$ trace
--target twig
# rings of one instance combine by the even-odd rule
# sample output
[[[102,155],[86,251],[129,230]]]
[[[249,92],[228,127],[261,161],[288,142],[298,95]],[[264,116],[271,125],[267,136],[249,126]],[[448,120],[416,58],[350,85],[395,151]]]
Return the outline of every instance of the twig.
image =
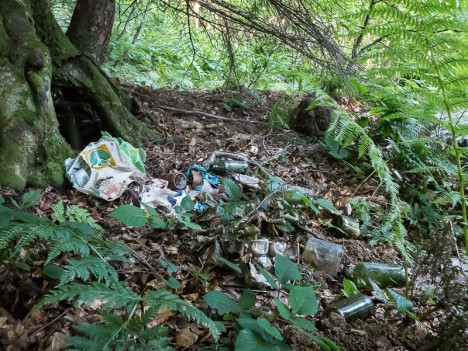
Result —
[[[293,223],[293,225],[297,227],[299,229],[303,231],[308,233],[317,238],[326,240],[326,239],[323,235],[319,234],[318,234],[310,229],[310,228],[300,225],[302,224],[297,223]]]
[[[353,194],[353,198],[354,197],[359,189],[363,184],[369,180],[376,171],[374,170],[369,174],[370,175],[366,177],[356,188]]]
[[[69,310],[69,308],[66,309],[66,310],[53,320],[36,331],[31,335],[31,337],[36,334],[43,330],[49,326],[54,323],[65,315]]]
[[[173,111],[182,113],[187,114],[196,114],[211,118],[236,122],[249,123],[267,125],[267,123],[265,122],[240,119],[236,119],[217,115],[197,110],[185,110],[163,105],[159,105],[158,107],[165,110]]]

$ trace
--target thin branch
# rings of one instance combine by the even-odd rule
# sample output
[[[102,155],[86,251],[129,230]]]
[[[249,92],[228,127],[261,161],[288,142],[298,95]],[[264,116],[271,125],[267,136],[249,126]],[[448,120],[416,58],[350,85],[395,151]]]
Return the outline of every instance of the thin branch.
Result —
[[[222,120],[226,120],[234,122],[248,123],[257,124],[267,125],[268,123],[261,121],[248,120],[242,119],[238,119],[221,116],[197,110],[187,110],[179,109],[172,107],[164,105],[158,105],[158,107],[162,109],[181,113],[186,114],[195,114],[211,118]]]

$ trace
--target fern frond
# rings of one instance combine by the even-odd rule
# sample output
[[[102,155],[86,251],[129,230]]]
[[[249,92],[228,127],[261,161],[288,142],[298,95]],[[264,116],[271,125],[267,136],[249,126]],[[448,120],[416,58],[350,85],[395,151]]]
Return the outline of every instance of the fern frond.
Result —
[[[65,217],[65,209],[64,204],[62,200],[60,200],[60,201],[52,205],[53,215],[54,219],[61,223],[65,222],[66,218]]]
[[[118,274],[114,268],[107,262],[100,257],[94,256],[85,256],[80,259],[68,259],[67,261],[68,265],[64,266],[64,272],[60,278],[60,285],[66,284],[78,278],[84,281],[88,281],[92,275],[96,278],[98,282],[103,282],[107,287],[114,283],[118,282]]]
[[[212,335],[215,341],[218,341],[221,334],[221,332],[213,321],[191,303],[181,299],[176,295],[172,294],[169,291],[159,290],[157,291],[150,292],[144,296],[144,300],[149,306],[153,306],[160,310],[166,308],[177,311],[188,318],[195,321],[208,329]]]
[[[80,306],[84,304],[90,304],[98,300],[107,308],[121,308],[140,301],[140,296],[120,283],[116,283],[110,286],[96,282],[91,282],[85,285],[79,283],[74,282],[59,286],[58,286],[52,290],[32,308],[31,313],[46,306],[62,301],[74,301],[75,306]]]

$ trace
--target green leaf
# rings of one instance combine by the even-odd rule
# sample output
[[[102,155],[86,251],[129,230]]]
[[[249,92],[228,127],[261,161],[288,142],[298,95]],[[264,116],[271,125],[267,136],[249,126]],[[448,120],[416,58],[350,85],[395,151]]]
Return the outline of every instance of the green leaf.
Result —
[[[176,273],[179,269],[179,267],[171,261],[160,258],[158,258],[158,262],[160,263],[162,267],[166,268],[169,274],[174,273]]]
[[[1,195],[0,197],[0,205],[2,205],[5,201],[5,200]]]
[[[316,201],[315,199],[315,204],[320,206],[323,208],[324,208],[332,213],[336,213],[338,210],[334,207],[332,203],[327,200],[323,199],[317,199]]]
[[[158,216],[151,216],[149,219],[151,226],[155,229],[164,229],[167,227],[167,223],[162,219]]]
[[[277,298],[274,299],[275,303],[275,304],[282,318],[289,320],[291,319],[291,313],[289,309],[282,301]]]
[[[223,263],[238,273],[240,273],[242,272],[240,267],[237,265],[229,261],[222,257],[219,257],[217,260],[217,262],[219,262]]]
[[[297,265],[286,257],[279,255],[275,255],[275,274],[281,283],[286,283],[289,281],[296,281],[301,279],[302,277]]]
[[[325,337],[320,335],[316,335],[309,333],[304,333],[304,335],[305,335],[315,342],[325,351],[340,351],[340,349],[334,342],[329,339]]]
[[[60,278],[65,271],[64,268],[54,265],[48,265],[42,269],[42,273],[47,276],[53,279],[60,279]]]
[[[413,307],[413,303],[405,297],[403,295],[399,294],[392,289],[388,288],[387,287],[386,292],[386,293],[390,301],[394,301],[397,309],[398,313],[403,314],[408,313],[411,308]]]
[[[316,297],[312,286],[304,286],[306,287],[298,286],[293,286],[290,290],[289,301],[292,311],[296,314],[314,316],[318,311],[318,306]]]
[[[353,296],[359,294],[359,290],[354,282],[345,278],[343,280],[343,287],[342,291],[344,296],[347,297]]]
[[[22,195],[22,203],[21,208],[23,209],[27,209],[32,207],[38,204],[41,195],[41,191],[39,190],[32,190]]]
[[[236,302],[232,299],[225,293],[221,291],[211,291],[204,296],[203,299],[211,308],[217,309],[220,315],[224,315],[228,313],[237,311],[237,306]]]
[[[248,329],[242,329],[239,333],[236,339],[235,347],[235,351],[271,351],[271,344],[259,335],[253,331]]]
[[[128,226],[135,227],[141,227],[145,225],[148,221],[148,219],[144,210],[135,206],[131,205],[122,205],[110,213],[110,216],[118,220],[124,224]]]
[[[183,224],[187,227],[196,231],[198,231],[202,229],[202,227],[196,223],[193,223],[190,219],[191,217],[187,214],[189,213],[179,213],[176,215],[179,222]]]
[[[179,281],[173,277],[168,278],[170,279],[164,281],[165,284],[169,287],[173,289],[178,289],[181,285]]]
[[[226,194],[227,194],[231,201],[238,201],[242,196],[242,192],[240,187],[232,180],[228,178],[222,178],[222,182],[223,188]]]
[[[256,298],[251,289],[248,289],[244,290],[239,300],[239,310],[243,311],[247,311],[254,307],[256,302]]]
[[[11,220],[11,216],[9,214],[2,212],[0,212],[0,229],[8,226]]]
[[[18,261],[13,263],[15,267],[16,267],[22,270],[29,272],[31,267],[26,263],[24,262]]]
[[[308,331],[315,331],[316,329],[315,325],[307,319],[297,316],[295,316],[290,319],[293,324],[302,329]]]
[[[283,338],[281,334],[277,328],[271,325],[269,321],[265,318],[260,317],[257,320],[258,325],[264,329],[266,333],[267,333],[272,336],[278,340],[283,340]]]
[[[185,196],[182,200],[180,204],[181,207],[186,211],[191,211],[193,210],[195,205],[193,201],[190,197],[191,196]]]
[[[272,275],[265,270],[262,266],[258,265],[256,265],[256,267],[265,278],[272,288],[276,289],[280,288],[279,287],[276,282]]]
[[[332,135],[328,134],[325,138],[325,143],[328,147],[330,149],[329,154],[338,159],[342,159],[348,156],[349,152],[346,149],[342,148],[340,150],[340,144],[338,140],[334,137]]]

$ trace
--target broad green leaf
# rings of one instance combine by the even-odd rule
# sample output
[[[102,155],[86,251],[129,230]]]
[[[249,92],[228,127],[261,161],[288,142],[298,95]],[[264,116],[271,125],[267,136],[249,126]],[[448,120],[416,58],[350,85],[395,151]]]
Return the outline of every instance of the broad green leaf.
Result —
[[[298,286],[293,286],[290,290],[289,301],[292,311],[296,314],[314,316],[318,311],[318,306],[316,297],[312,286],[304,286],[306,287]]]
[[[315,331],[316,329],[315,325],[307,319],[297,316],[295,316],[290,319],[293,324],[302,329],[308,331]]]
[[[235,351],[272,351],[272,345],[258,334],[253,331],[249,329],[242,329],[239,333],[236,339],[235,346]]]
[[[187,213],[178,213],[176,216],[180,223],[184,224],[184,225],[193,230],[198,231],[202,229],[201,226],[196,223],[192,222],[191,223],[190,216],[187,215]]]
[[[274,299],[275,303],[275,304],[282,318],[289,320],[291,319],[291,313],[288,307],[280,300],[276,298]]]
[[[247,311],[254,307],[256,302],[256,298],[251,289],[245,289],[242,294],[239,300],[239,310],[243,311]]]
[[[27,209],[32,207],[38,204],[41,195],[41,191],[39,190],[32,190],[22,195],[22,203],[21,208],[23,209]]]
[[[275,274],[281,283],[286,283],[289,281],[296,281],[301,279],[302,277],[297,265],[286,257],[279,255],[275,255]]]
[[[191,211],[193,210],[195,205],[193,201],[190,197],[191,196],[185,196],[182,200],[180,204],[181,207],[186,211]]]
[[[272,288],[276,289],[280,288],[279,287],[276,282],[272,275],[265,270],[262,266],[258,265],[256,265],[257,268],[260,272],[265,278]]]
[[[164,229],[167,227],[167,223],[162,219],[158,216],[151,216],[149,219],[151,226],[155,229]]]
[[[240,267],[237,265],[229,261],[222,257],[219,257],[217,260],[217,262],[219,262],[223,263],[238,273],[240,273],[242,272]]]
[[[242,194],[241,188],[232,180],[228,178],[222,178],[222,182],[223,188],[225,192],[232,201],[237,201],[241,198]]]
[[[148,221],[148,219],[144,210],[135,206],[131,205],[122,205],[110,213],[110,216],[118,220],[124,224],[128,226],[135,227],[141,227],[145,225]]]
[[[220,315],[224,315],[228,313],[237,311],[237,306],[236,302],[232,299],[225,293],[221,291],[211,291],[204,296],[203,299],[211,308],[217,309]]]
[[[283,340],[283,338],[281,334],[277,328],[271,325],[269,321],[265,318],[260,317],[257,320],[258,325],[264,329],[266,333],[267,333],[275,338],[279,340]]]
[[[48,265],[42,269],[42,273],[47,276],[53,279],[60,279],[60,278],[65,271],[64,268],[54,265]]]
[[[27,263],[19,261],[15,262],[14,261],[14,265],[18,268],[25,271],[29,272],[31,268]]]
[[[236,339],[235,347],[235,351],[291,351],[292,348],[281,341],[274,339],[268,341],[252,330],[248,329],[242,329],[239,333]]]
[[[148,212],[151,216],[158,216],[158,214],[154,208],[150,206],[143,202],[141,202],[141,204]]]
[[[342,291],[344,296],[347,297],[353,296],[359,294],[359,290],[354,282],[346,278],[344,278],[343,281],[343,287]]]
[[[316,201],[315,199],[315,204],[320,206],[324,208],[332,213],[338,212],[337,211],[337,210],[333,205],[332,203],[327,200],[323,199],[317,199]]]
[[[165,284],[169,287],[173,289],[178,289],[181,285],[179,281],[173,277],[168,278],[170,279],[164,281]]]
[[[8,214],[3,212],[0,212],[0,229],[8,226],[10,222],[11,218],[12,217]]]
[[[5,200],[1,195],[0,197],[0,205],[2,205],[5,201]]]

